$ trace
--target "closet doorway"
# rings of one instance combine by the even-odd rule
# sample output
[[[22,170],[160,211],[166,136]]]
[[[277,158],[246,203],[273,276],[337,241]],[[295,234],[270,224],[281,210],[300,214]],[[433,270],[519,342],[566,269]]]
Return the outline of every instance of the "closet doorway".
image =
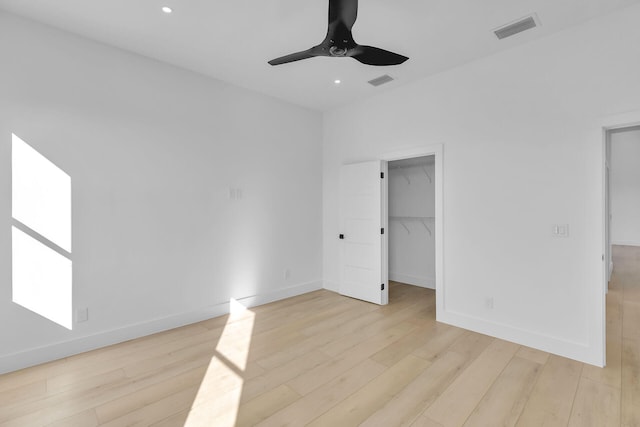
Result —
[[[433,144],[384,154],[381,159],[387,163],[387,173],[385,198],[386,224],[389,230],[384,246],[385,262],[387,266],[388,280],[426,288],[435,289],[436,320],[444,322],[446,286],[444,279],[444,163],[442,144]],[[393,302],[393,291],[391,293],[389,302]]]
[[[381,305],[389,304],[389,279],[427,288],[435,288],[436,320],[444,313],[445,291],[443,276],[444,238],[443,223],[443,147],[440,143],[417,148],[388,153],[376,160],[342,165],[340,174],[339,233],[336,237],[340,240],[340,273],[339,294]],[[393,270],[389,276],[390,233],[392,235],[391,260]],[[411,236],[416,241],[410,244],[407,236]],[[413,252],[406,257],[400,251]],[[389,198],[389,186],[394,194]]]
[[[388,259],[388,273],[390,281],[432,289],[436,288],[435,199],[435,155],[392,161],[388,163]]]

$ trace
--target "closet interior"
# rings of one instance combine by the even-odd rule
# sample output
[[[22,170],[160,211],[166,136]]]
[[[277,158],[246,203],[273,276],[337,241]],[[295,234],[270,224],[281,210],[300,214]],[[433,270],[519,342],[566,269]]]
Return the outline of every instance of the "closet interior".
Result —
[[[434,178],[435,156],[425,156],[389,162],[388,167],[388,194],[389,234],[388,238],[389,258],[389,280],[412,285],[435,289],[435,191]]]

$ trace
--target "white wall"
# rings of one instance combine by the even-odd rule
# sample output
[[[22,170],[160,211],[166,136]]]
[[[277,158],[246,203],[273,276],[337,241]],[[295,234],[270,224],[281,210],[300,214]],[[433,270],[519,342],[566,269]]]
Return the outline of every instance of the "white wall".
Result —
[[[612,217],[611,224],[611,240],[613,245],[625,245],[640,246],[640,129],[635,128],[627,130],[611,132],[611,167],[610,175],[611,182],[610,186],[611,208]]]
[[[388,153],[433,144],[443,143],[444,199],[444,303],[438,314],[439,320],[595,364],[603,363],[602,170],[602,120],[611,115],[640,109],[640,57],[634,53],[640,41],[640,6],[635,6],[543,39],[469,64],[325,114],[324,125],[324,287],[336,290],[338,279],[338,174],[341,163],[382,158]],[[553,224],[570,224],[570,238],[553,238]],[[493,309],[487,307],[486,299],[493,297]]]
[[[253,304],[321,288],[321,143],[322,119],[319,113],[305,110],[213,80],[5,14],[0,16],[0,269],[0,372],[224,313],[231,297]],[[74,306],[89,308],[89,321],[67,330],[11,302],[11,132],[21,137],[71,176],[73,189],[73,248]],[[229,200],[229,187],[242,189],[242,200]],[[291,271],[289,280],[284,277],[286,267]]]
[[[389,163],[388,178],[389,223],[388,242],[389,264],[389,280],[435,289],[435,213],[434,158],[430,156],[421,158],[395,161]]]

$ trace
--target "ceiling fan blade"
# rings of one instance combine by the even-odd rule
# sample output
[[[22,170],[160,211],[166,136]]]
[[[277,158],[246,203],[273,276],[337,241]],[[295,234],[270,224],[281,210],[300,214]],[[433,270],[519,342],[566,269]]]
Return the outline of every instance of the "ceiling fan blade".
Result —
[[[273,66],[292,62],[311,58],[317,56],[314,52],[313,48],[307,50],[290,54],[268,61],[269,64]]]
[[[335,25],[339,22],[343,23],[350,31],[353,26],[357,18],[358,0],[329,0],[329,26]]]
[[[361,45],[352,50],[350,56],[364,64],[378,66],[398,65],[403,63],[410,58],[405,56],[378,48],[369,46],[363,46]]]

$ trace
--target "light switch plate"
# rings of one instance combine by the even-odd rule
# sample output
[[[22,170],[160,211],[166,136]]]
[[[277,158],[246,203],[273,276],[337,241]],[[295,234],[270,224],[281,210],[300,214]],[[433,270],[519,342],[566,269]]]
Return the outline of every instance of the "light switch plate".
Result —
[[[569,225],[567,224],[556,224],[555,226],[554,224],[552,231],[554,236],[557,237],[569,237]]]

